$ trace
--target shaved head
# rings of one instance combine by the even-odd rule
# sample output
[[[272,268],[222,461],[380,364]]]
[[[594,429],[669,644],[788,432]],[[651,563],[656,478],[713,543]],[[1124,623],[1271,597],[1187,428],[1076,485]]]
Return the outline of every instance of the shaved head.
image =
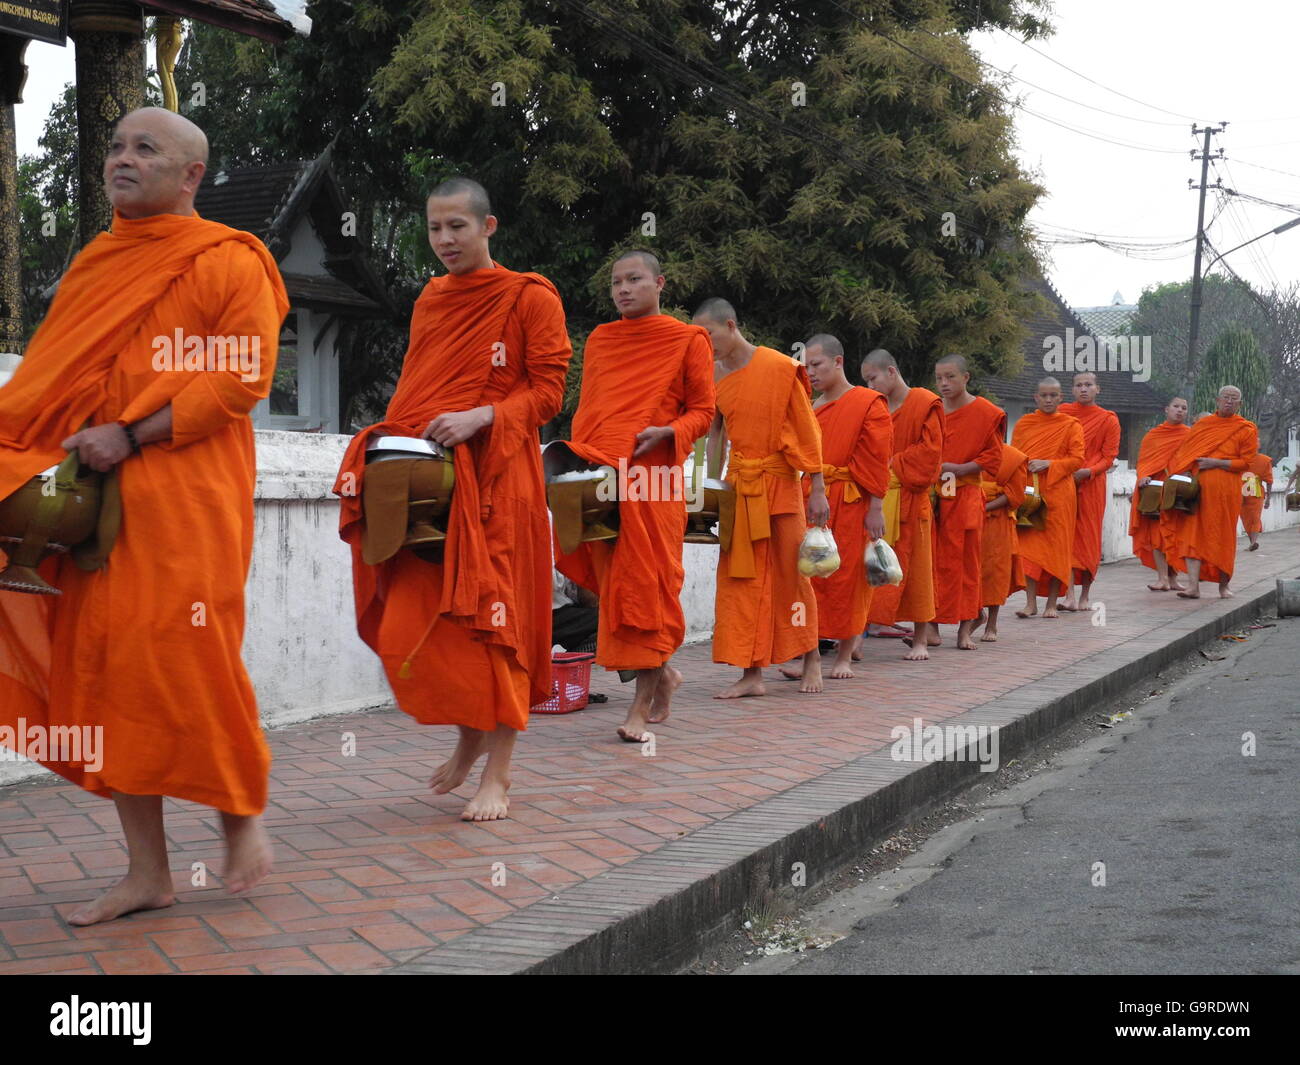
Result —
[[[738,323],[737,313],[733,305],[725,299],[718,297],[711,297],[700,304],[693,317],[696,319],[705,318],[720,324],[724,324],[729,320]]]
[[[897,369],[897,363],[894,357],[886,349],[878,348],[868,353],[862,364],[864,368],[871,367],[883,370],[891,368]]]
[[[103,177],[106,194],[115,211],[125,218],[140,218],[163,214],[193,215],[193,200],[206,169],[209,153],[207,138],[198,126],[183,116],[160,107],[146,107],[129,112],[116,124],[104,162]]]
[[[1041,389],[1045,387],[1054,388],[1059,390],[1062,386],[1058,379],[1049,376],[1042,379],[1038,382],[1037,388]]]
[[[969,371],[965,357],[959,354],[950,354],[939,359],[936,363],[936,368],[946,365],[954,367],[958,373],[968,374]]]
[[[662,275],[661,263],[656,255],[646,249],[632,249],[620,254],[612,265],[616,267],[628,259],[637,259],[641,264],[654,278]]]
[[[843,357],[845,353],[842,343],[833,335],[824,333],[814,335],[805,344],[805,349],[812,349],[817,348],[830,357]]]
[[[441,182],[430,191],[427,199],[466,196],[470,212],[482,222],[492,213],[489,196],[485,188],[478,182],[465,176],[457,175]]]

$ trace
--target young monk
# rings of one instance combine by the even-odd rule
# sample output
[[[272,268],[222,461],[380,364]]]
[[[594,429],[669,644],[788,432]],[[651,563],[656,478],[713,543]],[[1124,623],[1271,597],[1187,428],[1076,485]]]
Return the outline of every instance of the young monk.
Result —
[[[431,279],[416,302],[402,373],[383,422],[358,434],[349,446],[334,491],[342,496],[340,536],[352,546],[358,630],[364,641],[380,656],[399,707],[422,724],[452,724],[460,730],[456,751],[431,777],[435,795],[458,789],[482,754],[489,756],[478,790],[460,816],[470,822],[507,817],[510,764],[517,734],[526,727],[530,707],[548,698],[551,686],[551,566],[550,533],[537,432],[560,409],[570,348],[562,305],[554,286],[541,275],[512,272],[492,260],[488,242],[498,229],[485,189],[475,181],[458,176],[436,186],[427,200],[428,241],[449,273]],[[363,501],[366,447],[372,438],[391,435],[425,437],[452,451],[456,473],[442,562],[430,560],[404,548],[373,562],[367,562]]]
[[[1158,583],[1146,585],[1150,591],[1181,590],[1176,574],[1184,571],[1184,562],[1173,550],[1175,527],[1182,518],[1182,512],[1173,509],[1163,510],[1156,516],[1141,515],[1138,509],[1141,490],[1152,481],[1166,481],[1170,460],[1190,431],[1190,427],[1186,424],[1189,406],[1185,399],[1175,396],[1165,408],[1165,422],[1150,429],[1141,441],[1136,469],[1137,479],[1132,502],[1129,528],[1133,550],[1144,566],[1155,569]]]
[[[1025,581],[1020,561],[1015,514],[1024,497],[1024,489],[1027,482],[1027,458],[1023,452],[1003,443],[998,471],[992,478],[982,477],[981,487],[985,502],[985,521],[981,545],[981,594],[982,610],[974,629],[984,628],[981,642],[995,642],[997,638],[997,624],[1000,608],[1012,593],[1024,587]]]
[[[1100,388],[1095,372],[1075,373],[1073,380],[1074,403],[1062,403],[1059,411],[1078,419],[1084,430],[1085,464],[1073,474],[1077,489],[1077,509],[1073,550],[1073,572],[1067,596],[1060,609],[1071,611],[1088,611],[1090,590],[1100,566],[1103,521],[1109,495],[1107,474],[1117,459],[1120,442],[1120,423],[1116,414],[1097,403]],[[1079,597],[1075,599],[1074,584],[1080,587]]]
[[[1259,451],[1256,425],[1240,416],[1241,390],[1227,384],[1219,390],[1215,412],[1194,425],[1170,462],[1171,476],[1196,470],[1200,490],[1193,513],[1185,515],[1177,528],[1175,550],[1186,561],[1189,589],[1176,593],[1180,598],[1199,599],[1199,581],[1218,582],[1220,598],[1232,598],[1229,586],[1235,563],[1237,526],[1242,502],[1242,477]]]
[[[878,348],[867,355],[862,364],[862,375],[868,386],[886,396],[894,426],[889,486],[884,504],[885,538],[895,550],[904,574],[901,585],[876,587],[869,615],[872,626],[879,626],[885,636],[899,619],[913,622],[913,631],[905,661],[927,661],[930,635],[937,637],[937,628],[930,627],[935,615],[933,556],[933,511],[929,493],[940,474],[944,436],[943,402],[938,395],[922,387],[908,387],[891,353]]]
[[[1013,432],[1011,446],[1027,455],[1026,469],[1032,483],[1026,487],[1026,493],[1034,486],[1046,503],[1046,527],[1041,530],[1025,527],[1018,529],[1018,541],[1025,581],[1026,606],[1015,615],[1024,618],[1038,616],[1037,597],[1042,586],[1047,599],[1042,618],[1058,618],[1056,607],[1059,593],[1066,590],[1071,580],[1073,533],[1077,495],[1072,475],[1084,462],[1083,430],[1078,420],[1059,412],[1063,391],[1057,378],[1048,377],[1039,382],[1035,396],[1037,410],[1019,419]]]
[[[706,331],[660,312],[660,298],[665,282],[658,259],[649,251],[630,251],[612,265],[611,294],[621,319],[596,327],[585,344],[580,398],[568,447],[583,460],[619,469],[619,539],[584,543],[572,554],[561,554],[557,539],[557,568],[579,584],[600,594],[596,661],[610,671],[635,672],[636,692],[618,736],[626,742],[644,742],[647,723],[659,723],[669,718],[672,695],[683,679],[669,662],[685,636],[685,620],[680,598],[684,575],[682,556],[687,515],[681,468],[696,439],[706,434],[715,414],[712,347]]]
[[[219,809],[226,842],[225,886],[234,894],[255,887],[271,869],[271,844],[262,823],[270,760],[252,687],[241,659],[245,615],[244,591],[253,545],[254,444],[249,412],[270,390],[287,297],[273,258],[256,237],[195,216],[192,203],[209,158],[206,137],[193,122],[157,107],[127,113],[116,127],[102,171],[114,223],[76,256],[13,379],[0,392],[0,500],[76,448],[84,465],[116,473],[123,503],[121,530],[104,569],[83,573],[66,554],[49,557],[40,570],[59,597],[0,591],[0,726],[64,730],[102,738],[98,758],[77,757],[75,749],[37,760],[89,792],[114,800],[130,858],[127,876],[99,898],[75,908],[69,923],[87,925],[174,903],[163,818],[163,795]],[[158,358],[177,334],[207,343],[204,359]],[[237,353],[212,349],[213,331],[237,339]]]
[[[973,651],[972,629],[981,612],[981,541],[984,525],[984,496],[980,486],[981,474],[993,476],[998,472],[1006,420],[1005,412],[982,397],[973,396],[967,389],[970,377],[964,356],[952,354],[938,361],[935,370],[938,390],[943,399],[945,434],[938,492],[939,510],[934,539],[936,611],[932,646],[938,643],[937,625],[958,624],[956,648]]]
[[[1258,538],[1262,530],[1262,511],[1269,508],[1272,483],[1272,459],[1260,452],[1248,467],[1246,475],[1243,479],[1243,493],[1241,519],[1243,528],[1247,535],[1250,543],[1249,551],[1255,551],[1259,548]]]
[[[736,514],[730,549],[719,552],[713,646],[714,660],[741,667],[742,677],[715,698],[730,698],[765,695],[762,667],[803,656],[801,693],[822,691],[816,598],[809,579],[797,570],[798,550],[809,523],[824,527],[830,516],[824,484],[820,433],[810,400],[811,390],[805,368],[781,352],[751,344],[739,330],[735,310],[727,301],[713,297],[700,306],[693,320],[709,331],[715,357],[724,371],[717,381],[717,413],[709,436],[709,470],[719,470],[725,440],[731,442],[727,478],[737,491]],[[807,521],[798,472],[810,474]]]
[[[866,627],[873,590],[865,571],[865,552],[869,542],[884,535],[883,500],[888,484],[888,466],[894,425],[884,397],[872,389],[851,385],[844,372],[844,354],[841,342],[830,334],[818,334],[807,341],[804,351],[811,387],[821,395],[813,406],[822,435],[822,471],[827,488],[831,528],[841,560],[840,568],[830,576],[811,580],[818,606],[819,637],[839,643],[830,678],[853,678],[851,663]],[[791,679],[801,678],[801,671],[781,669]]]

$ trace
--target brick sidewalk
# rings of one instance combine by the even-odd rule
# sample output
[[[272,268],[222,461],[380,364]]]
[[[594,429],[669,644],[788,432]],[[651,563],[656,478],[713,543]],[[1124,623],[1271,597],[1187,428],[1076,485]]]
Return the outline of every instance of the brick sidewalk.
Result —
[[[614,675],[597,671],[592,683],[611,700],[566,717],[536,717],[518,747],[510,821],[471,826],[456,819],[466,799],[427,793],[429,771],[452,749],[452,730],[420,728],[397,710],[329,718],[269,733],[274,756],[267,824],[277,846],[277,871],[247,898],[226,898],[214,875],[206,888],[190,887],[192,862],[220,869],[221,845],[213,812],[168,801],[167,823],[179,905],[84,930],[60,919],[125,872],[125,851],[112,804],[61,782],[43,781],[0,789],[0,973],[360,973],[392,968],[637,858],[889,745],[890,728],[919,716],[931,723],[965,712],[1035,680],[1131,641],[1154,644],[1181,636],[1223,610],[1217,595],[1197,603],[1144,591],[1148,572],[1131,562],[1103,567],[1095,598],[1106,605],[1104,627],[1079,614],[1054,621],[1019,621],[1004,607],[1000,641],[966,653],[954,651],[950,626],[928,664],[903,663],[898,640],[868,639],[854,680],[828,681],[823,696],[803,696],[768,669],[768,697],[726,702],[711,699],[737,672],[711,663],[707,644],[688,647],[675,660],[687,676],[670,722],[658,728],[655,757],[615,738],[631,693]],[[1238,595],[1261,594],[1276,576],[1300,576],[1300,541],[1289,531],[1263,537],[1259,552],[1238,556]],[[650,876],[625,883],[626,896],[651,901],[663,890]],[[356,755],[342,756],[344,733],[355,734]],[[494,865],[506,883],[494,887]]]

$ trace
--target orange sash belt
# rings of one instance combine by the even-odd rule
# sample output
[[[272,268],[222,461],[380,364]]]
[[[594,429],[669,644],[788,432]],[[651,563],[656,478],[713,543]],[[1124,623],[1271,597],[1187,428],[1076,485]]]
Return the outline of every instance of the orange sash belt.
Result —
[[[849,503],[856,502],[862,498],[860,487],[852,479],[848,467],[837,466],[824,464],[821,471],[827,484],[834,481],[845,482],[843,497],[844,502]]]
[[[750,458],[739,455],[733,451],[730,458],[727,480],[735,485],[738,497],[729,563],[729,575],[738,578],[753,578],[757,576],[753,548],[753,541],[768,539],[771,534],[765,475],[795,479],[798,473],[787,461],[782,453],[773,453],[763,458]]]

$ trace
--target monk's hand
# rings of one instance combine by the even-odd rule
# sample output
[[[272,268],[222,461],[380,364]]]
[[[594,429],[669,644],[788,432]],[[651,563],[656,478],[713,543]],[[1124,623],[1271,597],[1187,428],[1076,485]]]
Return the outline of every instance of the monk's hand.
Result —
[[[865,521],[866,530],[870,538],[874,540],[883,538],[885,529],[882,500],[872,497]]]
[[[636,445],[632,455],[633,458],[639,458],[650,452],[663,441],[675,437],[675,430],[671,427],[650,426],[638,433],[635,439]]]
[[[1202,457],[1197,460],[1199,468],[1203,470],[1208,469],[1229,469],[1231,465],[1230,460],[1210,457]]]
[[[957,468],[958,464],[950,462],[944,462],[941,466],[941,474],[952,474],[957,475]]]
[[[825,527],[829,519],[829,505],[824,489],[813,486],[810,491],[808,510],[809,521],[814,525]]]
[[[1080,482],[1091,479],[1092,475],[1092,470],[1086,466],[1074,472],[1073,476],[1075,481]]]
[[[494,406],[488,405],[474,408],[469,411],[444,413],[434,418],[423,433],[423,438],[432,440],[445,447],[453,447],[466,442],[483,429],[491,425],[494,420]]]
[[[1046,471],[1050,464],[1049,460],[1039,459],[1033,459],[1028,461],[1027,468],[1030,473],[1038,473]]]
[[[108,423],[78,431],[61,442],[60,446],[69,451],[78,450],[80,461],[98,472],[107,472],[130,455],[132,450],[130,442],[123,427],[116,423]]]

